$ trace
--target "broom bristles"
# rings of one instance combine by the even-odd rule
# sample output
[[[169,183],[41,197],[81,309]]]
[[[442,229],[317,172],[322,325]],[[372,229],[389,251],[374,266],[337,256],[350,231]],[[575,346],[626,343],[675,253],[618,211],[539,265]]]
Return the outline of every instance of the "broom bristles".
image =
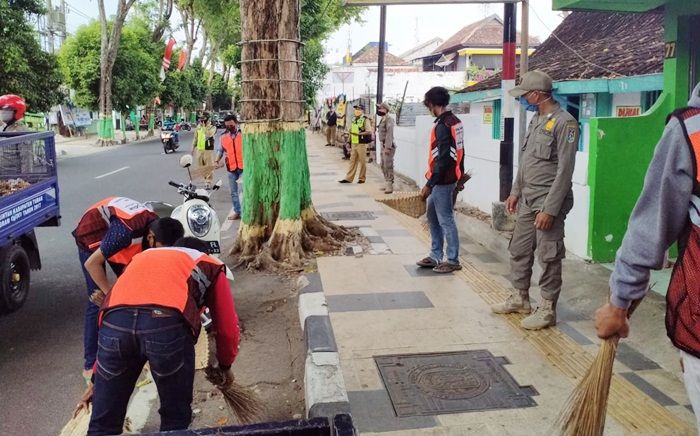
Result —
[[[225,380],[224,371],[217,367],[208,366],[205,370],[205,374],[208,381],[215,385],[222,393],[229,408],[239,422],[243,424],[255,422],[260,415],[264,412],[264,407],[255,393],[251,390],[234,382],[227,386],[222,388],[221,385]]]
[[[609,391],[612,378],[613,368],[619,337],[614,337],[602,341],[599,351],[593,363],[567,400],[554,426],[555,433],[567,436],[602,436],[604,431]]]

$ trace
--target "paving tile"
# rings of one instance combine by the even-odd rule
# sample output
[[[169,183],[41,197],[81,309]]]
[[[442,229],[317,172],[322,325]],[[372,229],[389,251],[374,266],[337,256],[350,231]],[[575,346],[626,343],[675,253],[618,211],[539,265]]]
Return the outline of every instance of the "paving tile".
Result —
[[[309,284],[300,291],[300,293],[304,293],[323,292],[323,286],[320,274],[319,272],[307,273],[305,277],[309,280]]]
[[[565,322],[557,322],[557,328],[568,336],[580,345],[588,345],[594,343],[588,339],[588,338],[573,327]]]
[[[380,432],[404,430],[418,429],[436,427],[437,423],[436,419],[430,416],[397,418],[395,414],[388,395],[385,390],[376,390],[374,391],[352,391],[348,392],[354,422],[362,434],[369,432]]]
[[[385,242],[383,238],[380,236],[367,236],[367,240],[371,243],[383,243]]]
[[[333,203],[330,203],[314,205],[317,210],[333,208],[340,207],[351,207],[353,203],[349,202],[337,202]]]
[[[499,263],[500,261],[501,260],[494,255],[488,252],[483,252],[485,253],[473,253],[473,256],[477,258],[480,261],[484,263]]]
[[[626,343],[623,342],[619,344],[617,351],[616,359],[623,363],[633,371],[656,369],[660,369],[660,366],[655,362],[645,356],[630,346]]]
[[[409,274],[413,277],[443,277],[446,275],[436,273],[430,268],[426,268],[420,267],[415,264],[411,264],[407,265],[404,265],[404,267]]]
[[[385,310],[407,309],[430,308],[434,306],[423,292],[386,292],[384,293],[358,294],[334,295],[327,296],[328,307],[330,312],[345,312],[362,311]]]
[[[406,237],[413,236],[412,233],[407,230],[400,228],[394,229],[378,229],[376,230],[379,235],[383,237]]]
[[[635,373],[627,372],[619,374],[662,406],[674,406],[679,404]]]
[[[635,373],[675,401],[678,404],[688,404],[690,403],[684,383],[681,375],[680,377],[664,369],[658,369],[654,370],[648,370],[636,371]]]

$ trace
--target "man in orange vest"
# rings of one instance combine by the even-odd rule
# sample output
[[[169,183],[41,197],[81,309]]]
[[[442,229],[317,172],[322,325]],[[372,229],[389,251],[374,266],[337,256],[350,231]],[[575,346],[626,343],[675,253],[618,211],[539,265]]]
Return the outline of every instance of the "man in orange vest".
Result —
[[[144,245],[148,245],[146,241],[149,227],[159,217],[141,203],[126,197],[109,197],[91,206],[83,215],[73,233],[78,249],[81,266],[86,282],[88,299],[85,317],[84,334],[84,368],[83,375],[87,383],[91,379],[97,348],[97,315],[101,299],[108,293],[112,286],[107,277],[105,263],[109,264],[115,275],[119,276],[134,255],[142,250]]]
[[[416,263],[423,268],[429,268],[438,273],[450,273],[462,268],[459,261],[459,237],[454,217],[453,200],[453,193],[463,172],[464,134],[462,122],[447,107],[450,100],[449,92],[444,87],[433,87],[425,95],[424,104],[436,118],[430,138],[428,161],[427,181],[421,192],[422,199],[427,201],[427,214],[432,240],[430,255]],[[447,258],[443,263],[445,241]]]
[[[234,220],[240,219],[242,207],[239,197],[239,189],[238,182],[241,181],[241,191],[243,188],[243,148],[242,143],[243,136],[238,127],[238,121],[235,115],[229,114],[224,118],[224,122],[226,130],[221,137],[221,148],[218,153],[215,163],[217,168],[221,168],[224,164],[220,162],[224,156],[228,172],[233,211],[227,219]]]
[[[205,244],[195,238],[182,238],[172,247],[165,247],[160,244],[137,255],[119,278],[100,309],[99,347],[96,365],[92,412],[88,436],[121,434],[129,400],[138,378],[147,361],[159,394],[161,423],[160,431],[183,430],[191,424],[195,357],[194,345],[201,328],[200,314],[208,307],[212,316],[212,328],[216,337],[216,355],[219,367],[226,372],[225,386],[235,379],[231,367],[238,352],[240,334],[236,310],[223,263],[199,250],[208,250]]]
[[[630,218],[627,230],[617,255],[614,270],[610,278],[610,301],[595,312],[595,324],[598,336],[603,339],[615,336],[627,337],[629,333],[628,310],[634,302],[643,298],[649,289],[650,269],[662,269],[667,249],[675,242],[679,244],[679,256],[672,274],[667,295],[666,327],[669,338],[680,351],[685,386],[696,417],[696,425],[700,430],[700,322],[697,317],[700,297],[698,266],[700,262],[700,83],[693,91],[687,107],[672,113],[654,154],[645,178],[643,189]]]

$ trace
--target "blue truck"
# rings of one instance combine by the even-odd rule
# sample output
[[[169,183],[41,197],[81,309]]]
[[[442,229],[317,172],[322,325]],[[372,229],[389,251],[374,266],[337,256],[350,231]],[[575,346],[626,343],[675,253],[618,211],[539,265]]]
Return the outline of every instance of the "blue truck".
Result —
[[[35,227],[60,226],[59,190],[54,136],[54,132],[21,132],[13,133],[1,132],[0,137],[0,312],[10,312],[19,309],[26,301],[29,291],[31,271],[41,269],[41,262],[38,243],[35,234]]]

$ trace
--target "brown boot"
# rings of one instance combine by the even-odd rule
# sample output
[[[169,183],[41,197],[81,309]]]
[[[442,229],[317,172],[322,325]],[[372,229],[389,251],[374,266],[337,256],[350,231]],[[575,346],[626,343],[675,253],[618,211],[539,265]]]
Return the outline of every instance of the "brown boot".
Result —
[[[538,330],[553,326],[556,324],[556,304],[554,300],[543,299],[531,315],[521,321],[521,327],[528,330]]]
[[[491,308],[492,312],[498,314],[505,314],[516,313],[529,314],[531,311],[531,307],[529,299],[529,290],[523,290],[513,289],[510,295],[504,302],[492,305]]]

